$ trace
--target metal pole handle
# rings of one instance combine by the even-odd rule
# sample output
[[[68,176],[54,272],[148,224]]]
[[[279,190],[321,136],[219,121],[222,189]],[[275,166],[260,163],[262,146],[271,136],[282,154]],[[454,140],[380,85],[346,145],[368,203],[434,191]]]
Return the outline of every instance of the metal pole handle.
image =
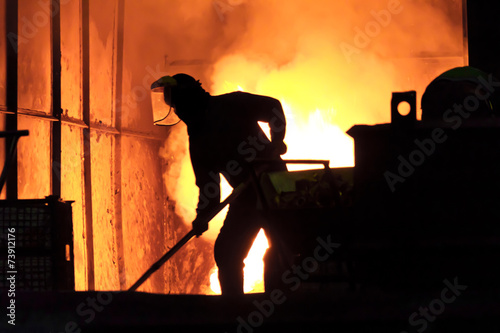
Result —
[[[149,268],[128,290],[129,292],[137,290],[143,283],[169,259],[181,248],[191,239],[196,235],[195,231],[191,230],[178,242],[166,253]],[[233,201],[243,192],[243,190],[247,188],[251,181],[250,179],[236,187],[228,197],[216,206],[206,215],[201,218],[205,219],[209,223],[225,206]]]

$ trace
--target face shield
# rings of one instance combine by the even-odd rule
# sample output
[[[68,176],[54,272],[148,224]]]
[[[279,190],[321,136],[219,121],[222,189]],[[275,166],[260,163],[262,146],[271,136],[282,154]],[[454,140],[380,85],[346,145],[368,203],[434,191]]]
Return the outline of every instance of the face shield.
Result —
[[[175,125],[180,122],[180,120],[174,111],[171,100],[171,87],[177,85],[176,80],[169,76],[166,76],[154,82],[151,86],[151,99],[153,115],[154,124],[160,126],[171,126]]]

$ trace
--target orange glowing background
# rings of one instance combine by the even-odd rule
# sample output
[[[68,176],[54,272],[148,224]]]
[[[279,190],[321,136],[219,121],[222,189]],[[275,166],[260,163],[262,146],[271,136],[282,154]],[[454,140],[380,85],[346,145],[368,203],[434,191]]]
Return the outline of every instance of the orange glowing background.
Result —
[[[15,55],[0,51],[0,127],[8,129],[5,113],[17,108],[17,128],[31,131],[18,145],[17,190],[19,199],[43,198],[56,190],[60,181],[62,199],[72,201],[76,290],[125,290],[186,233],[194,217],[198,194],[187,150],[186,128],[182,123],[169,129],[154,126],[151,112],[150,85],[161,76],[185,72],[199,79],[212,95],[238,90],[275,97],[282,103],[288,122],[286,139],[289,151],[283,158],[330,159],[333,166],[354,166],[353,140],[344,133],[353,125],[389,122],[391,93],[395,91],[416,90],[418,100],[429,82],[445,70],[467,64],[466,32],[463,28],[463,0],[222,0],[60,1],[60,43],[56,25],[51,24],[51,1],[20,1],[16,9],[9,0],[0,0],[0,32],[6,37],[0,40],[0,50],[15,50]],[[144,292],[193,294],[218,292],[216,280],[210,287],[210,276],[216,277],[212,251],[225,211],[212,222],[206,234],[188,244],[141,287]],[[262,291],[262,255],[266,246],[265,238],[260,236],[251,252],[255,263],[247,262],[245,291]],[[62,111],[60,136],[54,129],[57,101],[60,97]],[[56,89],[59,66],[52,66],[58,55],[60,49],[61,93]],[[9,105],[8,96],[17,93],[17,105]],[[226,196],[231,190],[227,184],[222,184]],[[61,159],[56,158],[60,138]],[[17,14],[17,21],[5,20]]]
[[[430,80],[448,68],[467,64],[463,54],[461,18],[448,16],[456,3],[440,6],[434,1],[361,0],[349,1],[286,1],[242,1],[215,2],[214,7],[228,36],[239,35],[215,61],[208,74],[211,82],[202,82],[212,96],[238,90],[275,97],[281,101],[287,120],[287,133],[285,139],[288,149],[285,159],[329,159],[333,167],[354,166],[353,141],[345,132],[354,124],[371,124],[389,122],[391,93],[395,91],[417,90],[419,97]],[[173,128],[166,150],[179,149],[179,179],[169,190],[177,202],[176,211],[188,223],[194,219],[198,190],[195,185],[187,149],[187,138],[183,125]],[[254,282],[246,282],[246,292],[262,291],[262,282],[251,288],[255,281],[262,280],[262,255],[267,245],[265,237],[259,237],[251,251],[259,253],[252,262],[246,262],[245,280],[253,269],[260,276],[251,278]],[[209,231],[203,236],[212,241],[216,238],[227,210],[223,210],[211,223]],[[211,293],[218,292],[215,266],[211,276]],[[229,195],[231,188],[223,181],[223,196]],[[434,33],[438,26],[440,33]]]

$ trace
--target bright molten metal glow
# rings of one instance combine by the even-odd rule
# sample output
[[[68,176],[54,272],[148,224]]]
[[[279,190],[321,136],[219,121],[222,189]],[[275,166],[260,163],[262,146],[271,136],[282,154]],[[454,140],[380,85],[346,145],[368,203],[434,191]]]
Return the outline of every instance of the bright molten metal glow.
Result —
[[[332,166],[354,166],[353,147],[353,140],[337,126],[324,118],[334,113],[333,109],[326,113],[317,109],[309,114],[307,122],[299,122],[288,104],[281,100],[287,121],[287,126],[285,142],[288,148],[287,153],[281,157],[285,159],[305,159],[330,160]],[[264,292],[264,283],[263,278],[264,268],[263,257],[269,245],[262,228],[253,244],[251,249],[245,261],[244,278],[244,293],[255,293]],[[210,277],[210,284],[211,292],[215,294],[221,294],[217,267],[213,267]],[[307,165],[289,164],[288,170],[300,170],[322,168],[322,165]],[[221,188],[223,198],[230,194],[232,189],[222,177]],[[269,137],[269,126],[264,123],[259,123]],[[242,90],[239,85],[237,90]]]

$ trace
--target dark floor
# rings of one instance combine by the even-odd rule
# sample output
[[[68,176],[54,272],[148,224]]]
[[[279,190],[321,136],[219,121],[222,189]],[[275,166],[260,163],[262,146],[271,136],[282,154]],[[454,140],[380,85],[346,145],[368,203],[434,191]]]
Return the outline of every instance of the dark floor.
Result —
[[[496,332],[500,332],[500,290],[476,290],[470,289],[450,291],[444,284],[442,289],[414,295],[365,289],[354,291],[341,287],[310,291],[302,290],[284,293],[280,289],[268,294],[246,295],[239,299],[227,299],[220,296],[186,295],[162,295],[142,293],[112,292],[24,293],[16,294],[15,326],[9,325],[4,313],[0,328],[0,332],[72,332],[284,332]],[[9,311],[2,304],[3,312]]]

